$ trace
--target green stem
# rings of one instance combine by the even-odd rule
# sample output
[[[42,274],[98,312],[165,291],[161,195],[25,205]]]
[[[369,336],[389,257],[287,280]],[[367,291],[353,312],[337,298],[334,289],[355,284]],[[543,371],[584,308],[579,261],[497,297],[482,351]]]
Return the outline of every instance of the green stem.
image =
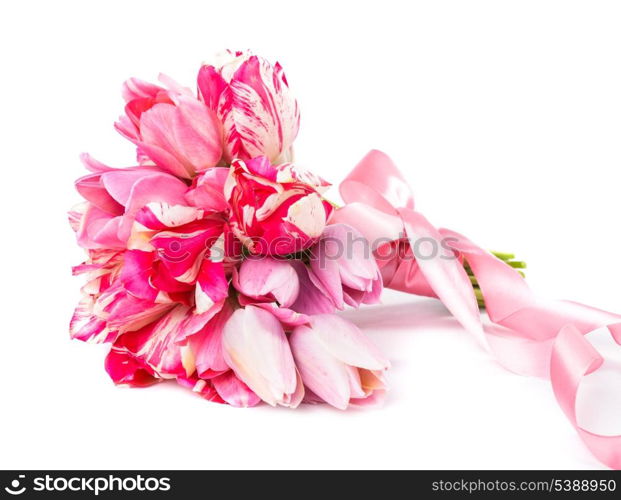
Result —
[[[512,253],[507,253],[501,252],[491,251],[492,254],[498,258],[504,261],[508,261],[514,259],[515,257],[516,256]]]

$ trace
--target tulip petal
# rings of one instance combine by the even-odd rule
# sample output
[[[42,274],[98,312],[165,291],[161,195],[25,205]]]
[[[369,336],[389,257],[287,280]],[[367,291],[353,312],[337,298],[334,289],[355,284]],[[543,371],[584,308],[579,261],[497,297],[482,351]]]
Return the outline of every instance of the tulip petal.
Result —
[[[146,387],[161,381],[161,379],[156,378],[152,370],[138,359],[127,352],[113,347],[108,354],[105,360],[105,369],[116,385],[126,385],[132,387]]]
[[[328,352],[317,336],[315,330],[305,326],[296,327],[290,337],[291,348],[298,368],[301,374],[304,384],[310,388],[315,394],[333,406],[343,410],[347,408],[350,397],[350,383],[346,365]]]
[[[156,303],[138,298],[132,295],[125,290],[119,281],[102,293],[95,303],[94,308],[94,313],[99,317],[106,320],[110,329],[113,330],[117,329],[121,332],[136,330],[141,328],[158,319],[172,308],[173,304],[167,303]]]
[[[375,408],[380,407],[384,404],[386,397],[386,390],[374,390],[369,396],[362,398],[354,398],[350,400],[350,406],[357,408]]]
[[[224,302],[221,310],[210,320],[205,325],[201,330],[189,338],[189,343],[195,357],[195,363],[199,377],[203,377],[208,371],[219,372],[224,372],[229,368],[224,358],[222,350],[222,338],[224,326],[233,313],[232,307],[226,302]]]
[[[278,320],[267,311],[253,306],[237,310],[225,325],[223,336],[223,347],[225,360],[241,380],[262,399],[270,405],[292,405],[291,396],[299,390],[293,357],[283,330]]]
[[[229,284],[225,274],[224,267],[221,262],[214,262],[208,258],[202,260],[198,276],[195,290],[196,308],[197,312],[201,313],[210,309],[214,303],[224,300],[228,295]]]
[[[90,295],[85,295],[80,301],[72,317],[70,324],[70,334],[72,338],[91,343],[103,343],[113,341],[117,332],[110,332],[105,321],[99,318],[93,314],[94,298]]]
[[[203,65],[200,69],[197,79],[197,83],[200,96],[205,104],[212,110],[217,110],[219,106],[223,91],[229,86],[217,70],[213,66],[207,65]]]
[[[344,309],[344,302],[342,282],[340,276],[340,272],[339,265],[336,259],[332,257],[332,251],[339,251],[333,246],[337,244],[323,239],[313,250],[314,254],[310,261],[310,271],[308,275],[311,282],[331,299],[335,307],[340,310]],[[332,247],[326,251],[325,247]]]
[[[309,315],[327,313],[333,313],[336,309],[334,304],[327,295],[319,288],[315,285],[310,276],[311,272],[303,262],[299,261],[292,261],[291,265],[296,271],[298,277],[300,289],[297,299],[294,304],[291,305],[291,309],[303,315]]]
[[[114,168],[108,166],[97,160],[87,153],[80,154],[80,159],[85,168],[89,171],[93,173],[103,173],[109,171],[114,170]]]
[[[167,231],[163,231],[152,237],[150,242],[155,248],[160,262],[176,280],[185,283],[195,283],[203,258],[208,248],[208,243],[209,239],[215,239],[215,236],[211,236],[207,230],[199,230],[191,233]]]
[[[184,348],[176,345],[176,341],[181,333],[179,328],[187,316],[189,308],[182,305],[178,305],[158,321],[139,330],[125,333],[117,341],[115,345],[124,349],[143,361],[156,373],[163,378],[173,378],[179,375],[189,376],[195,370],[192,362],[189,366],[184,358]]]
[[[187,339],[201,331],[209,321],[225,307],[225,301],[224,300],[214,304],[213,306],[206,311],[199,313],[195,307],[192,314],[188,314],[183,324],[180,328],[180,335],[175,342],[185,345]]]
[[[264,258],[248,258],[243,262],[239,271],[238,282],[239,291],[248,296],[257,299],[273,298],[284,307],[288,307],[295,302],[299,293],[299,282],[297,274],[293,267],[286,261],[266,257]]]
[[[127,241],[130,235],[135,216],[144,207],[148,205],[152,207],[151,203],[156,203],[160,202],[169,206],[183,205],[185,201],[185,194],[188,188],[186,184],[170,175],[161,173],[153,173],[155,174],[139,179],[132,187],[127,203],[123,222],[119,229],[119,238],[123,241]]]
[[[301,198],[289,206],[287,216],[284,220],[297,228],[309,238],[317,238],[322,235],[322,232],[326,224],[326,212],[323,202],[317,193],[312,193],[307,196]]]
[[[176,96],[176,105],[165,103],[156,104],[142,114],[140,118],[140,129],[143,140],[137,145],[160,166],[169,170],[177,176],[189,178],[199,171],[215,166],[221,158],[222,153],[220,125],[212,110],[196,99],[186,96]]]
[[[78,244],[83,248],[90,249],[99,249],[103,248],[116,249],[120,249],[124,247],[124,243],[118,236],[120,226],[122,222],[122,217],[113,216],[108,213],[103,211],[91,204],[87,204],[85,211],[81,218],[76,236]]]
[[[250,390],[246,384],[239,380],[233,371],[230,370],[225,373],[211,379],[212,384],[222,399],[232,406],[239,407],[249,407],[256,406],[261,400],[255,393]]]
[[[139,298],[154,301],[157,297],[159,292],[153,285],[150,278],[153,272],[154,253],[137,250],[129,250],[124,253],[124,262],[120,277],[121,282],[126,290]]]
[[[337,315],[327,314],[322,314],[311,317],[311,326],[324,347],[329,352],[337,359],[349,365],[370,370],[383,370],[389,368],[390,364],[371,341],[353,324]]]
[[[182,205],[174,205],[164,202],[150,202],[136,213],[135,220],[147,229],[154,231],[160,231],[185,225],[198,220],[202,218],[204,214],[203,210]]]
[[[199,101],[193,98],[183,96],[178,98],[177,105],[177,110],[174,120],[174,132],[175,142],[180,152],[193,168],[193,172],[201,171],[214,166],[220,161],[222,154],[222,148],[221,125],[213,111]]]
[[[226,211],[228,207],[224,194],[224,186],[229,174],[229,168],[215,167],[205,170],[197,179],[195,187],[186,193],[186,198],[191,205],[198,207],[204,210],[217,212],[222,211]]]
[[[202,398],[211,402],[223,404],[225,402],[219,395],[210,380],[204,380],[193,375],[191,376],[178,376],[176,380],[179,385],[189,389],[193,392],[202,397]]]
[[[273,302],[267,302],[255,303],[251,302],[247,303],[268,311],[275,316],[286,329],[290,329],[300,325],[307,324],[310,322],[309,316],[297,312],[291,309],[280,306]]]
[[[114,170],[101,174],[101,182],[107,193],[119,204],[123,206],[127,205],[134,184],[143,178],[157,174],[164,175],[155,167],[145,167],[141,168],[131,168]]]
[[[154,97],[158,92],[166,90],[155,84],[136,78],[130,78],[123,83],[121,91],[123,99],[127,102],[136,99],[150,97]]]
[[[135,144],[136,144],[138,151],[138,156],[143,155],[147,157],[157,165],[171,174],[178,177],[185,178],[190,176],[186,165],[173,154],[162,147],[155,144],[151,144],[144,141],[136,140]],[[131,140],[132,136],[126,136]]]
[[[277,168],[276,177],[274,180],[279,183],[302,183],[310,186],[320,193],[324,193],[331,184],[311,171],[293,163],[283,163],[275,167]]]
[[[122,215],[123,211],[123,207],[119,202],[114,199],[106,189],[101,180],[102,174],[98,173],[92,173],[78,179],[75,184],[76,189],[81,196],[102,211],[114,215]]]

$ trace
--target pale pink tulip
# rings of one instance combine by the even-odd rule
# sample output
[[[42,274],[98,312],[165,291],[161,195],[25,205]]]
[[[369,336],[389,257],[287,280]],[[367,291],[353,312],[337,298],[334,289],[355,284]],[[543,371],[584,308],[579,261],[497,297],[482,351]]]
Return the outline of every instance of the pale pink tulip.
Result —
[[[343,309],[345,304],[358,308],[362,304],[373,304],[378,302],[383,288],[381,274],[365,239],[357,230],[344,224],[333,224],[326,227],[319,241],[311,250],[310,265],[311,269],[310,278],[333,302],[336,308]]]
[[[254,306],[248,306],[235,312],[225,325],[222,339],[224,357],[227,363],[244,383],[265,402],[273,406],[279,405],[296,408],[303,398],[304,391],[300,376],[296,369],[288,342],[280,322],[269,312]]]
[[[244,260],[233,283],[238,291],[248,297],[260,302],[271,302],[276,301],[281,307],[290,307],[297,298],[300,290],[298,277],[296,271],[288,261],[265,257],[251,258]]]
[[[230,224],[235,235],[241,240],[251,253],[269,255],[285,255],[301,251],[312,245],[321,235],[333,208],[327,201],[323,200],[316,187],[297,179],[305,176],[294,177],[290,174],[295,170],[289,165],[274,166],[264,156],[247,161],[235,161],[231,167],[230,174],[225,185],[225,195],[230,208]]]
[[[310,326],[304,325],[295,328],[289,339],[294,358],[304,383],[315,395],[336,408],[345,409],[350,405],[363,405],[379,403],[386,389],[383,372],[391,365],[356,326],[335,315],[324,314],[311,317]]]
[[[198,81],[199,95],[206,105],[215,111],[224,128],[225,158],[230,161],[238,158],[244,160],[264,155],[274,162],[290,161],[291,157],[291,147],[298,131],[300,117],[297,103],[290,90],[281,66],[277,63],[272,65],[264,59],[246,52],[234,52],[228,51],[214,64],[206,64],[199,70]]]
[[[137,145],[140,159],[147,158],[160,167],[179,177],[191,178],[198,173],[218,164],[222,156],[222,125],[212,110],[193,96],[190,91],[167,79],[168,89],[134,79],[125,83],[123,94],[127,101],[125,113],[115,125],[120,133]]]

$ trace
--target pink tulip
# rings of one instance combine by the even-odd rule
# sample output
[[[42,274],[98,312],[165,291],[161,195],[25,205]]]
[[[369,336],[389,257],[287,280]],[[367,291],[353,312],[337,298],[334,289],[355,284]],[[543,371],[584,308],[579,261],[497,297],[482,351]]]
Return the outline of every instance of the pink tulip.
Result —
[[[224,194],[224,186],[229,174],[229,169],[222,167],[217,167],[208,169],[194,179],[192,186],[185,196],[189,204],[207,211],[220,212],[226,211],[228,207]]]
[[[345,409],[350,405],[366,405],[380,402],[386,389],[383,373],[391,365],[356,326],[335,315],[323,314],[312,316],[310,326],[303,325],[295,328],[289,339],[294,358],[305,386],[317,396],[338,409]]]
[[[311,278],[312,271],[302,261],[295,260],[290,263],[296,271],[300,289],[297,299],[290,308],[300,314],[307,315],[311,315],[329,313],[334,313],[337,309],[334,303],[327,293],[323,292],[323,287],[316,285]]]
[[[268,257],[247,257],[242,263],[239,271],[233,270],[232,284],[238,292],[237,299],[241,306],[253,305],[268,311],[277,318],[285,328],[291,328],[309,322],[306,314],[292,305],[297,304],[302,299],[297,267],[298,261],[280,260]]]
[[[351,227],[343,224],[334,224],[326,226],[318,243],[312,248],[310,263],[311,270],[310,277],[317,287],[327,295],[338,309],[343,309],[345,304],[355,307],[359,307],[361,303],[368,304],[378,303],[383,288],[381,275],[376,262],[365,239],[358,231]]]
[[[280,306],[287,307],[291,306],[297,298],[299,293],[299,281],[296,271],[288,261],[265,257],[251,258],[244,260],[233,283],[239,292],[252,299],[262,302],[269,302],[276,301]]]
[[[317,190],[318,186],[312,186],[301,180],[305,176],[290,165],[273,166],[264,156],[245,162],[236,160],[232,165],[229,177],[225,185],[225,195],[230,208],[230,225],[235,234],[253,254],[285,255],[301,251],[310,246],[321,236],[327,220],[332,212],[332,206],[322,198]]]
[[[181,178],[191,178],[198,173],[218,164],[222,156],[222,127],[214,112],[193,96],[189,90],[179,86],[169,79],[165,79],[170,88],[164,88],[135,79],[131,79],[125,84],[123,94],[127,101],[125,108],[126,115],[121,117],[115,126],[120,133],[136,144],[141,158],[146,157],[163,169]]]
[[[126,115],[122,115],[115,124],[115,128],[124,136],[133,141],[140,140],[140,121],[142,113],[150,109],[158,103],[173,104],[173,99],[176,94],[192,95],[191,90],[182,88],[177,85],[170,89],[135,78],[131,78],[123,83],[122,90],[122,96],[126,104],[124,110]],[[161,74],[160,78],[164,78]]]
[[[248,306],[234,312],[224,327],[222,342],[225,362],[232,368],[238,378],[242,381],[265,402],[273,406],[279,405],[296,408],[303,398],[304,390],[300,377],[295,366],[289,345],[281,324],[270,312],[254,306]]]
[[[265,155],[273,162],[289,161],[291,157],[290,150],[299,128],[299,112],[297,103],[291,93],[281,66],[277,62],[274,66],[263,58],[244,52],[229,52],[223,55],[222,60],[213,65],[206,64],[200,70],[198,76],[198,85],[200,97],[208,107],[215,111],[224,128],[224,138],[225,158],[230,161],[236,159],[248,160],[257,156]]]
[[[74,211],[72,216],[76,229],[78,244],[87,249],[103,248],[124,249],[137,212],[149,202],[164,202],[170,204],[185,204],[185,195],[188,190],[187,185],[175,177],[162,171],[156,167],[134,167],[119,169],[108,167],[94,160],[89,155],[83,155],[82,160],[91,173],[77,180],[75,184],[77,191],[88,201],[78,212]]]

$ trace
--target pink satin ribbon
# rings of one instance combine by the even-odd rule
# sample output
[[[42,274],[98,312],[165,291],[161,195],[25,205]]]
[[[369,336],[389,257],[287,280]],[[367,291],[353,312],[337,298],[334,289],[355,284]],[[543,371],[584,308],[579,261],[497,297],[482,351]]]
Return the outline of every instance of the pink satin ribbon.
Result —
[[[411,293],[439,298],[462,325],[480,339],[506,368],[517,373],[549,378],[557,401],[585,444],[600,461],[612,468],[621,469],[621,436],[606,436],[592,433],[578,426],[576,415],[576,395],[582,379],[600,367],[604,359],[583,335],[605,326],[617,344],[621,344],[621,316],[570,301],[548,301],[536,297],[519,273],[463,236],[447,229],[437,229],[419,212],[414,209],[414,199],[410,187],[390,158],[380,151],[371,151],[353,170],[340,185],[340,191],[346,205],[335,212],[331,221],[349,224],[358,229],[373,245],[386,287]],[[481,288],[491,325],[484,328],[472,285],[462,264],[463,258],[467,261]]]

